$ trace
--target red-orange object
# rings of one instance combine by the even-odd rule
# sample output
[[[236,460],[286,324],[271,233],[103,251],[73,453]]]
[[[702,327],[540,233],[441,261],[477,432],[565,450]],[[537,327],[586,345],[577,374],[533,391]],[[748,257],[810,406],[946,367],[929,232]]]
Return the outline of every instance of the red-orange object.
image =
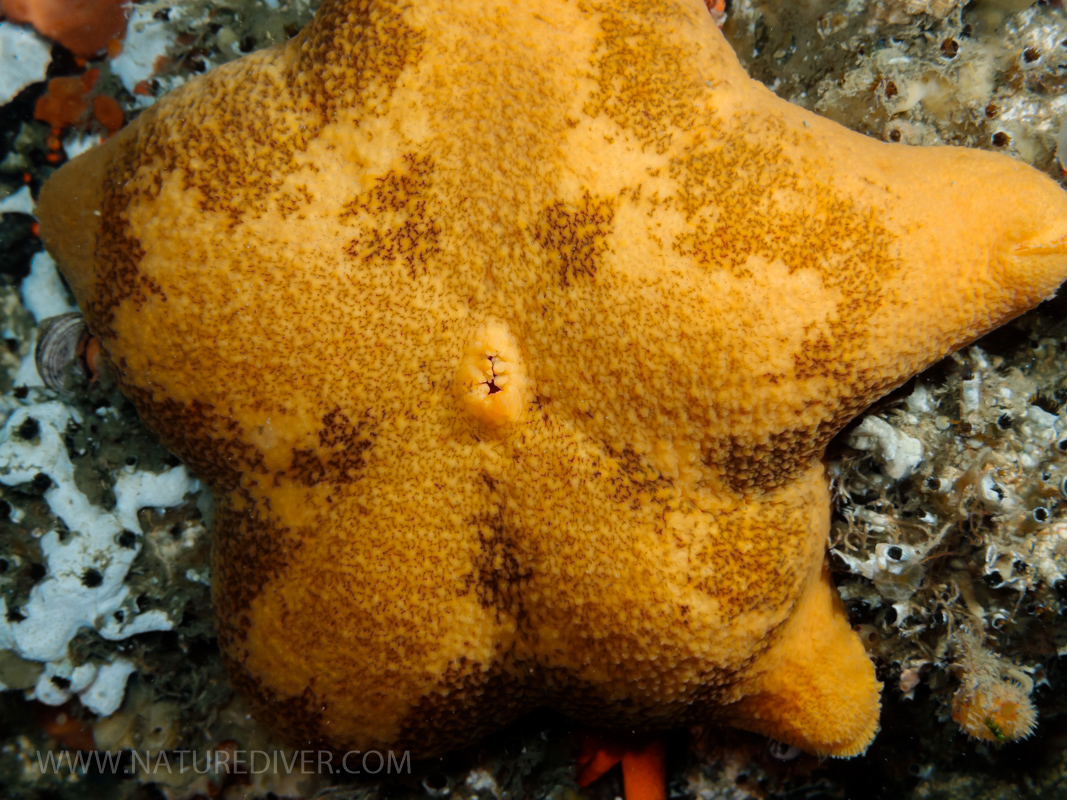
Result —
[[[52,124],[53,132],[48,141],[50,150],[58,151],[61,146],[59,135],[62,129],[78,122],[89,107],[88,95],[98,80],[100,70],[94,67],[77,77],[62,77],[52,79],[48,85],[48,92],[38,99],[35,109],[35,118]],[[104,94],[92,98],[91,102],[94,118],[112,135],[126,123],[121,108],[113,98]]]
[[[578,761],[579,770],[577,780],[579,787],[585,787],[606,773],[617,764],[622,764],[625,800],[666,800],[666,778],[665,749],[662,741],[658,739],[608,739],[591,735],[584,737]]]
[[[112,98],[105,95],[98,95],[92,99],[92,106],[95,118],[106,129],[109,136],[113,134],[123,127],[125,121],[121,106]]]
[[[57,41],[78,55],[89,56],[93,55],[108,45],[109,40],[121,37],[125,31],[127,16],[122,4],[126,0],[0,0],[0,12],[13,21],[30,23],[42,34]]]
[[[95,750],[96,746],[93,737],[91,724],[70,714],[70,703],[56,707],[48,706],[41,703],[34,703],[34,716],[45,734],[55,739],[62,748],[74,750]]]
[[[82,359],[86,372],[88,375],[90,383],[95,383],[99,377],[101,352],[99,343],[96,337],[88,333],[78,344],[76,351],[78,356]]]
[[[58,77],[49,81],[47,93],[37,100],[34,115],[35,119],[47,122],[57,129],[68,127],[78,120],[88,107],[87,95],[88,89],[81,77]]]

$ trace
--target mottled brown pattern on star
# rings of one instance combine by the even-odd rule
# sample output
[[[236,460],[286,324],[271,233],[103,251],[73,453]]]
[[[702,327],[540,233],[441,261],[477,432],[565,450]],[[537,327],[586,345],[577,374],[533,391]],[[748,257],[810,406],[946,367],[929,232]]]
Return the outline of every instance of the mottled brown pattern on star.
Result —
[[[124,393],[132,400],[142,419],[158,435],[165,446],[173,452],[180,453],[183,461],[215,491],[232,492],[240,487],[242,474],[266,472],[262,454],[253,444],[243,441],[235,423],[221,419],[215,408],[198,400],[182,403],[167,397],[157,398],[154,393],[120,377],[120,384]]]
[[[432,258],[440,252],[439,241],[441,233],[441,209],[430,194],[433,168],[432,157],[406,153],[402,159],[404,166],[402,170],[389,172],[376,179],[371,190],[346,205],[341,219],[360,216],[374,223],[364,225],[360,235],[347,244],[344,252],[364,266],[380,263],[402,263],[411,279],[425,274]]]
[[[328,482],[345,484],[358,480],[366,462],[365,452],[372,446],[373,434],[367,421],[363,420],[353,422],[338,406],[322,415],[322,427],[317,433],[318,448],[293,448],[291,465],[282,474],[308,486]]]
[[[573,280],[593,279],[607,249],[614,212],[614,203],[606,199],[594,199],[587,192],[577,205],[558,200],[544,209],[534,234],[536,243],[543,250],[547,268],[557,268],[561,286],[566,289]]]

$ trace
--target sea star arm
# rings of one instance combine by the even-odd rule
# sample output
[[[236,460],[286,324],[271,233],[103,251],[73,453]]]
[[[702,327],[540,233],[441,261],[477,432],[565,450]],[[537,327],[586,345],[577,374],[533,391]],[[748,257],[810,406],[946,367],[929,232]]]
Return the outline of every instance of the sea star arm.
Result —
[[[807,584],[794,612],[775,644],[754,663],[742,688],[743,698],[725,709],[726,719],[735,726],[763,734],[821,756],[852,756],[864,752],[878,729],[880,683],[876,680],[871,662],[849,624],[842,604],[831,582],[828,567],[824,566]]]

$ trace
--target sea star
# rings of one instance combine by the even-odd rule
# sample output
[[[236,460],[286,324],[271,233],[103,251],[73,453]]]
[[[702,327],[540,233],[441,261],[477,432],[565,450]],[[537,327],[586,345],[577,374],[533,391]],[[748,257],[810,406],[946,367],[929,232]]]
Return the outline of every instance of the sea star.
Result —
[[[144,421],[217,492],[213,583],[220,642],[233,679],[268,722],[291,737],[344,749],[407,748],[422,756],[453,749],[543,704],[600,725],[659,727],[710,719],[763,733],[818,754],[860,754],[877,731],[880,687],[823,565],[830,510],[824,445],[853,415],[916,371],[1050,295],[1067,275],[1067,200],[1050,178],[1001,156],[950,148],[926,149],[876,143],[782,101],[746,76],[700,0],[541,0],[537,2],[326,0],[313,23],[292,41],[213,70],[158,102],[122,133],[61,169],[41,193],[41,231]]]

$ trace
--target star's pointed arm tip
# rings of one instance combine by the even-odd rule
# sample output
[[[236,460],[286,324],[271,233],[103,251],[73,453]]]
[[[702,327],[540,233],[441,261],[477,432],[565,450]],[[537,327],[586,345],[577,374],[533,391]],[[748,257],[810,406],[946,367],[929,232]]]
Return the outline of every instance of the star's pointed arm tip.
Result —
[[[864,753],[878,731],[881,684],[876,680],[873,665],[858,638],[849,626],[842,604],[830,582],[828,570],[824,565],[821,574],[811,581],[777,641],[755,664],[751,674],[755,676],[743,689],[745,696],[730,708],[730,724],[768,736],[820,756],[850,757]]]
[[[1022,256],[1067,256],[1067,235],[1049,240],[1031,244],[1020,245],[1016,250],[1017,255]]]
[[[1056,186],[1056,208],[1033,213],[1034,225],[1029,228],[1021,223],[1008,233],[998,259],[994,259],[994,274],[1007,291],[1010,309],[1006,315],[1014,316],[1054,296],[1067,280],[1067,194]],[[1049,218],[1039,219],[1044,214]]]
[[[991,327],[1027,310],[1048,297],[1067,279],[1067,192],[1046,174],[996,153],[952,150],[948,162],[961,164],[950,186],[943,187],[944,200],[959,208],[958,219],[963,228],[956,236],[957,243],[985,242],[988,272],[979,256],[961,271],[975,288],[975,300],[986,309],[988,320],[986,327]]]
[[[42,187],[37,206],[37,214],[40,224],[40,236],[48,251],[52,254],[83,308],[95,278],[96,268],[96,249],[101,220],[105,177],[110,159],[116,148],[116,141],[124,137],[120,134],[91,149],[62,166]]]

